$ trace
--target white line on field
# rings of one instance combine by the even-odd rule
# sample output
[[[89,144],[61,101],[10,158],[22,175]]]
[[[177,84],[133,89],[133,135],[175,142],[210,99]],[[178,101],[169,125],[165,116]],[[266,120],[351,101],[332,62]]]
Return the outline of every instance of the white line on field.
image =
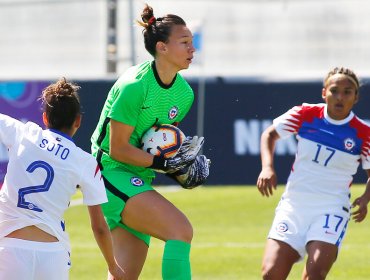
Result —
[[[234,243],[226,242],[211,242],[201,243],[196,242],[192,243],[192,248],[262,248],[266,245],[264,243],[242,242],[232,242]],[[95,243],[92,243],[87,242],[83,243],[73,244],[73,247],[77,248],[92,248],[96,246]],[[157,242],[152,242],[150,246],[150,247],[159,248],[163,248],[164,246],[164,241],[163,243]]]
[[[195,242],[191,245],[197,248],[212,248],[216,247],[231,248],[262,248],[266,245],[263,243],[255,242],[257,243],[249,242],[213,242],[199,243]]]
[[[244,248],[255,249],[264,248],[265,244],[264,242],[198,242],[194,241],[192,244],[192,248],[206,249],[209,248],[223,248],[227,249],[238,248]],[[342,250],[346,251],[359,249],[364,247],[369,248],[370,244],[365,245],[363,244],[356,244],[353,243],[349,244],[345,244],[342,248]],[[97,247],[95,243],[86,242],[84,243],[73,244],[73,247],[77,248],[92,248]],[[150,245],[151,248],[163,248],[165,243],[157,241],[158,240],[153,240]]]
[[[81,198],[79,199],[73,199],[70,203],[70,207],[81,205],[83,203],[83,199]]]

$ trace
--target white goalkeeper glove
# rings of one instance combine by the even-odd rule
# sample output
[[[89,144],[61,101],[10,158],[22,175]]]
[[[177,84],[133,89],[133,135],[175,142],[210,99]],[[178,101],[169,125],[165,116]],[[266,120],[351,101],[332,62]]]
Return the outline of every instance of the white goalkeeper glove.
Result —
[[[204,137],[200,137],[196,136],[192,137],[188,136],[184,141],[179,149],[178,153],[173,157],[168,159],[158,156],[154,156],[153,163],[149,167],[155,170],[161,170],[167,173],[173,173],[182,169],[192,164],[195,160],[197,155],[202,147],[204,143]]]
[[[206,158],[207,157],[203,155],[201,155],[196,157],[195,161],[189,166],[182,169],[172,174],[167,174],[172,178],[176,180],[183,188],[187,189],[191,189],[196,187],[205,183],[206,180],[209,175],[210,160]]]

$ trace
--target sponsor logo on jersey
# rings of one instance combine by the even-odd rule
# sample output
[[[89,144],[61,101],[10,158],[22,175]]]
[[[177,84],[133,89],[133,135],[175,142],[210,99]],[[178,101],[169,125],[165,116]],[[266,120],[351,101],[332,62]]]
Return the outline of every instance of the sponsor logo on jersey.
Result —
[[[144,181],[141,179],[137,177],[132,177],[131,179],[131,183],[134,187],[135,186],[139,187],[144,185]]]
[[[286,223],[282,222],[278,223],[276,227],[276,231],[280,233],[284,233],[288,231],[288,225]]]
[[[178,114],[178,108],[177,106],[173,106],[169,111],[168,116],[169,119],[171,120],[175,118]]]
[[[331,131],[325,130],[327,129],[322,129],[320,128],[319,130],[328,134],[333,135],[335,134]]]
[[[344,145],[345,149],[349,151],[353,149],[355,146],[355,141],[351,138],[346,138],[344,141]]]

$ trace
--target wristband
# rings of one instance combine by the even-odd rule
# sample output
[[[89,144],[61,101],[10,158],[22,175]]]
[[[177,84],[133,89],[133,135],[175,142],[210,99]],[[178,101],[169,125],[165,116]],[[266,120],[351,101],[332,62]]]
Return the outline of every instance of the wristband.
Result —
[[[164,172],[167,168],[167,159],[163,158],[165,157],[156,156],[156,154],[153,158],[153,162],[152,165],[149,166],[149,168],[163,170]]]

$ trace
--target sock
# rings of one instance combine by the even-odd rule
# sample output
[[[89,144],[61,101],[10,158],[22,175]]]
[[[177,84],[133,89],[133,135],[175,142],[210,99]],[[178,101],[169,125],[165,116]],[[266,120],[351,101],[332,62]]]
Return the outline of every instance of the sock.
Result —
[[[163,280],[190,280],[191,278],[190,253],[190,249],[191,245],[185,242],[177,240],[168,240],[165,245],[163,257],[162,262],[162,276]]]

